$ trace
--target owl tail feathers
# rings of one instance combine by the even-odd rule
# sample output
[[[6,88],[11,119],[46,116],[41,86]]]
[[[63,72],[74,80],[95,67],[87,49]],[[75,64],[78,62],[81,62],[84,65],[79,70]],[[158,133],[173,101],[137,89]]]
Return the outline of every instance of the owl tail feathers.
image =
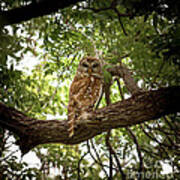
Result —
[[[69,130],[69,137],[72,137],[74,134],[74,127],[71,131],[69,128],[68,132]]]
[[[68,122],[69,126],[68,133],[69,131],[69,137],[72,137],[74,134],[74,121],[72,120]]]
[[[69,137],[71,138],[74,134],[74,132],[73,131],[69,133]]]

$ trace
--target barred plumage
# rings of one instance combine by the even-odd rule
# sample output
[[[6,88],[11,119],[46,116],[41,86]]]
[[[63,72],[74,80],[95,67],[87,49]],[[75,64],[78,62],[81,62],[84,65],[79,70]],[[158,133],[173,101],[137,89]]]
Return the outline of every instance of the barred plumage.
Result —
[[[91,112],[93,109],[94,105],[98,99],[100,95],[100,92],[102,88],[103,81],[102,69],[102,65],[101,60],[97,59],[93,57],[84,57],[80,62],[75,76],[70,88],[69,96],[68,115],[69,127],[68,132],[69,130],[69,135],[71,138],[74,134],[74,131],[75,123],[78,119],[83,118],[82,116],[83,114]]]

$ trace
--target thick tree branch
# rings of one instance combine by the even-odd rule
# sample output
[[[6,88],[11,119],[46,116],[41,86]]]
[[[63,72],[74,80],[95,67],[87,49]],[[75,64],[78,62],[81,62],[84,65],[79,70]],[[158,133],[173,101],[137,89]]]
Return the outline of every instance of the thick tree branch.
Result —
[[[123,79],[126,86],[129,92],[133,95],[137,94],[142,92],[143,90],[138,87],[136,82],[134,80],[131,72],[125,65],[121,63],[121,65],[120,66],[116,66],[112,68],[108,68],[107,70],[113,75],[111,76],[118,76],[122,78]]]
[[[26,6],[17,8],[11,10],[5,11],[0,11],[0,24],[1,26],[14,24],[29,20],[33,18],[34,18],[50,14],[54,12],[56,12],[60,9],[62,9],[75,4],[75,3],[83,1],[84,0],[42,0],[42,3],[41,1],[38,3],[32,3]]]
[[[133,97],[123,101],[115,103],[106,107],[97,110],[92,113],[92,118],[88,120],[83,120],[76,125],[75,131],[75,135],[71,138],[69,138],[68,133],[68,125],[67,120],[59,121],[61,120],[38,120],[30,118],[13,108],[8,107],[0,102],[0,126],[1,126],[15,133],[20,137],[18,143],[20,146],[22,153],[27,153],[31,149],[39,144],[52,143],[77,144],[89,139],[105,131],[115,128],[131,126],[137,124],[154,119],[156,119],[162,116],[172,113],[180,112],[180,86],[177,87],[170,87],[152,91],[142,92]]]

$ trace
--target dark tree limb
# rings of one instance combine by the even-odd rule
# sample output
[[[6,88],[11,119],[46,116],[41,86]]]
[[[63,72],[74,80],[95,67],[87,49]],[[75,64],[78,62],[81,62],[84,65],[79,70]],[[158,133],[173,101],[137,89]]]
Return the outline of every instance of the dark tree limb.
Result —
[[[70,6],[70,5],[74,5],[75,3],[83,1],[84,0],[43,0],[41,3],[41,1],[38,3],[32,3],[26,6],[21,7],[6,11],[0,11],[0,24],[1,26],[14,24],[19,23],[23,22],[21,21],[26,21],[31,19],[34,18],[50,14],[56,12],[60,9],[63,9]]]
[[[126,127],[141,123],[147,121],[159,118],[165,115],[172,113],[180,112],[180,86],[176,87],[172,87],[164,88],[157,90],[139,93],[139,94],[123,101],[112,104],[104,108],[99,109],[92,112],[92,118],[88,120],[83,120],[76,125],[75,131],[75,135],[71,138],[69,138],[68,133],[68,125],[67,120],[41,120],[33,119],[27,116],[21,112],[13,108],[8,107],[2,103],[0,103],[0,126],[9,130],[13,132],[19,136],[19,140],[18,143],[23,154],[26,153],[34,147],[40,144],[51,143],[77,144],[87,140],[103,132],[113,129],[113,128]]]

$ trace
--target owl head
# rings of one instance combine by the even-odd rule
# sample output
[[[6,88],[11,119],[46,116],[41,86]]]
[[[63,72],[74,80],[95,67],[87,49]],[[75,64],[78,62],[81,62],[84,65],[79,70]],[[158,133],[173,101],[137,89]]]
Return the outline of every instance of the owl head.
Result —
[[[93,76],[98,77],[102,76],[102,64],[101,60],[93,57],[91,57],[87,56],[89,57],[84,57],[80,62],[78,68],[78,72],[82,73],[88,76]]]

